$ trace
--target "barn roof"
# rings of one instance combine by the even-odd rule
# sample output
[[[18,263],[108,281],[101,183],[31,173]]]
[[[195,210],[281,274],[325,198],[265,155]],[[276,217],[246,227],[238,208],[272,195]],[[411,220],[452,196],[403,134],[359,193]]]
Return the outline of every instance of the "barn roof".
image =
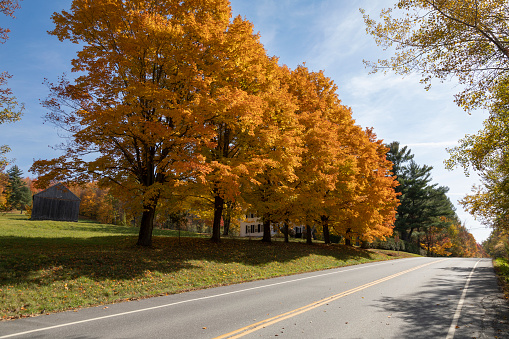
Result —
[[[34,194],[34,197],[65,200],[76,201],[80,201],[81,199],[79,198],[66,187],[61,183],[59,183],[53,186],[52,186],[47,189],[36,194]]]

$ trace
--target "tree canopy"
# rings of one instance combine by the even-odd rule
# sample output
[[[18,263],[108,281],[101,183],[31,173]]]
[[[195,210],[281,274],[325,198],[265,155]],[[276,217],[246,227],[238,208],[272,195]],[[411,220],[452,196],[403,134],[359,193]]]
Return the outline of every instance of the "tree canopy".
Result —
[[[70,10],[52,15],[55,27],[49,34],[79,44],[81,49],[72,61],[75,80],[61,78],[57,84],[49,84],[50,96],[43,102],[48,111],[46,119],[67,132],[69,142],[62,145],[63,155],[56,159],[36,161],[30,170],[38,175],[38,186],[46,186],[52,179],[80,184],[96,183],[100,189],[109,188],[109,193],[127,201],[126,210],[142,215],[138,245],[150,247],[156,209],[163,208],[165,213],[181,213],[183,208],[197,204],[213,212],[213,241],[218,242],[225,205],[231,213],[233,206],[255,211],[267,222],[293,222],[315,227],[326,219],[339,234],[354,233],[366,238],[383,237],[391,235],[397,201],[394,189],[396,182],[389,172],[391,165],[386,158],[387,149],[371,130],[356,126],[349,109],[338,99],[336,84],[321,72],[312,72],[302,65],[293,70],[278,64],[277,58],[268,56],[250,22],[240,17],[232,18],[229,0],[161,1],[154,0],[98,1],[73,0]]]
[[[221,44],[230,20],[230,4],[224,0],[183,2],[179,1],[95,1],[73,0],[70,12],[55,13],[53,17],[56,27],[50,33],[62,40],[69,40],[84,46],[73,61],[73,71],[82,73],[73,83],[65,79],[51,85],[51,96],[44,103],[50,111],[46,118],[68,131],[72,136],[71,142],[64,146],[65,155],[57,159],[36,161],[31,170],[40,176],[39,184],[44,185],[51,179],[70,180],[81,182],[97,180],[101,185],[112,187],[119,194],[132,195],[142,213],[142,219],[138,245],[150,246],[155,210],[159,199],[174,195],[183,181],[199,178],[204,173],[203,158],[198,152],[200,145],[208,143],[215,133],[208,121],[214,118],[218,105],[223,105],[221,87],[213,89],[214,74],[220,71],[222,56],[214,52],[214,45]],[[92,161],[83,159],[89,153],[96,156]]]
[[[473,187],[472,193],[463,198],[460,202],[469,212],[479,218],[483,224],[493,226],[509,228],[507,221],[509,217],[509,166],[509,96],[505,90],[500,89],[497,95],[497,99],[490,112],[490,118],[484,121],[483,128],[477,134],[465,136],[460,142],[459,146],[449,149],[450,157],[446,162],[447,167],[451,169],[460,164],[468,176],[472,168],[479,176],[482,183]]]

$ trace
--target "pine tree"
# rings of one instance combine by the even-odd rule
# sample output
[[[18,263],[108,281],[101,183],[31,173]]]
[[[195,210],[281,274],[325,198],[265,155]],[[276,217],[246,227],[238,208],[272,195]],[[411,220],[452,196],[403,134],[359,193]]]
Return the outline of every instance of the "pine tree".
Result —
[[[5,192],[7,196],[7,205],[9,209],[18,209],[22,210],[31,203],[31,193],[29,188],[26,183],[22,181],[22,177],[23,173],[15,164],[12,168],[7,171],[8,177],[8,181],[7,186]]]

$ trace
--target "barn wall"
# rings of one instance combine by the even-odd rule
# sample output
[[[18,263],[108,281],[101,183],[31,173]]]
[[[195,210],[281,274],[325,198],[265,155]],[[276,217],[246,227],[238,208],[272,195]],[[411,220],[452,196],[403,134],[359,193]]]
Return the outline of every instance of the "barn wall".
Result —
[[[34,196],[33,207],[31,217],[31,219],[36,220],[45,220],[68,221],[78,221],[79,207],[80,201],[74,201]]]

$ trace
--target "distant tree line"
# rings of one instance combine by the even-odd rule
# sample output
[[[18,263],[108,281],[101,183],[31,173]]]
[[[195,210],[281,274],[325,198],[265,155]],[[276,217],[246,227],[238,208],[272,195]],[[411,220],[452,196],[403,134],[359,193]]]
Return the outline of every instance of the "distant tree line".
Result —
[[[32,180],[28,178],[22,178],[23,172],[16,165],[12,166],[9,170],[5,171],[5,163],[0,170],[0,211],[24,210],[32,204],[32,190],[36,190],[33,186]]]

